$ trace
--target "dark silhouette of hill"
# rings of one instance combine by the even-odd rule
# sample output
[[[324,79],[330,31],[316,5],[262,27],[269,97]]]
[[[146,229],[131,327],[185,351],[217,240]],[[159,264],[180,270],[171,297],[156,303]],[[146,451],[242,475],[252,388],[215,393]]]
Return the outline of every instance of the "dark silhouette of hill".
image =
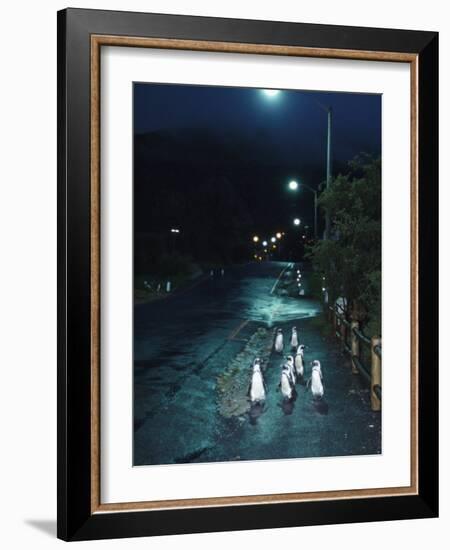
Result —
[[[252,139],[248,136],[213,132],[203,129],[182,128],[178,130],[166,130],[136,135],[134,142],[134,220],[136,233],[153,235],[155,253],[164,253],[176,246],[178,251],[189,254],[197,261],[210,260],[223,262],[238,261],[249,257],[249,236],[253,233],[264,235],[285,229],[297,215],[312,225],[312,194],[304,190],[294,194],[287,190],[287,182],[294,177],[316,189],[325,176],[324,167],[306,163],[302,159],[298,166],[288,163],[279,149],[263,132],[256,132]],[[177,241],[169,234],[172,226],[181,230]]]

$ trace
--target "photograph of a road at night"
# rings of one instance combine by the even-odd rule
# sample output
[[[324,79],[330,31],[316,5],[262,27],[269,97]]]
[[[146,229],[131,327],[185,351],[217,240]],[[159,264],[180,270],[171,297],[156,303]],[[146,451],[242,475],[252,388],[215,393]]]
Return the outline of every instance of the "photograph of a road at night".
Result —
[[[143,83],[133,83],[134,140],[133,145],[134,270],[133,307],[133,466],[381,454],[381,383],[381,141],[382,95],[334,92]]]

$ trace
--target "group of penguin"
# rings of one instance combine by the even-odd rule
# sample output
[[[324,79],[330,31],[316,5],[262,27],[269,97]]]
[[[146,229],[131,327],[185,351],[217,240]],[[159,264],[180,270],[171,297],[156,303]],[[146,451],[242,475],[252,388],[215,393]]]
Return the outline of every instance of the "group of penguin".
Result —
[[[299,344],[298,335],[296,327],[292,327],[290,343],[291,349],[295,355],[288,355],[282,364],[280,380],[278,386],[284,401],[293,401],[296,397],[296,383],[298,382],[311,388],[311,392],[314,399],[321,399],[324,394],[323,376],[320,363],[317,359],[309,363],[312,365],[311,376],[305,384],[305,361],[304,357],[305,345]],[[267,389],[261,368],[261,361],[258,357],[253,361],[252,375],[248,391],[248,396],[252,404],[260,404],[264,403],[267,393]],[[274,349],[276,353],[282,354],[284,349],[283,335],[282,328],[276,330],[274,342]]]

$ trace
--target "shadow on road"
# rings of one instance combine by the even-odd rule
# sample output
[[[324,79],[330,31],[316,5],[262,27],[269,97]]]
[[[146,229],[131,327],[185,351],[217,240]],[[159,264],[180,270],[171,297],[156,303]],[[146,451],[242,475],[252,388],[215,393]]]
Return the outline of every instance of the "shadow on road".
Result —
[[[329,406],[327,402],[322,398],[323,399],[313,399],[313,404],[314,410],[318,413],[322,415],[328,415],[329,410]]]

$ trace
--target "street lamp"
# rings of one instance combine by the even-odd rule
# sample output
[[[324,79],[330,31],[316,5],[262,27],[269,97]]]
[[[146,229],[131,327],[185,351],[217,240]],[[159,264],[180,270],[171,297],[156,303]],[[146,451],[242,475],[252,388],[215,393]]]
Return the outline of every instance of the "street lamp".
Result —
[[[257,243],[258,241],[259,243],[259,237],[255,235],[254,237],[253,235],[253,242]]]
[[[276,237],[271,237],[271,239],[270,239],[272,243],[275,243],[276,241]]]
[[[282,234],[279,232],[276,233],[276,238],[279,239],[283,238],[282,237]]]
[[[263,241],[262,243],[263,247],[266,247],[268,243],[266,242],[268,241]]]
[[[302,221],[298,218],[296,218],[293,220],[293,224],[296,226],[299,226],[301,222]]]
[[[332,153],[332,112],[332,107],[324,105],[319,101],[313,97],[311,99],[324,111],[327,113],[327,131],[326,154],[326,186],[327,190],[331,186],[332,172],[332,163],[331,159]],[[326,208],[325,215],[325,230],[324,239],[329,239],[330,235],[331,224],[329,211]],[[269,97],[273,97],[278,94],[280,90],[273,90],[263,89],[262,92]],[[289,189],[296,190],[299,184],[294,180],[289,183]]]
[[[276,96],[281,91],[274,89],[265,89],[261,91],[268,97],[272,98]]]

